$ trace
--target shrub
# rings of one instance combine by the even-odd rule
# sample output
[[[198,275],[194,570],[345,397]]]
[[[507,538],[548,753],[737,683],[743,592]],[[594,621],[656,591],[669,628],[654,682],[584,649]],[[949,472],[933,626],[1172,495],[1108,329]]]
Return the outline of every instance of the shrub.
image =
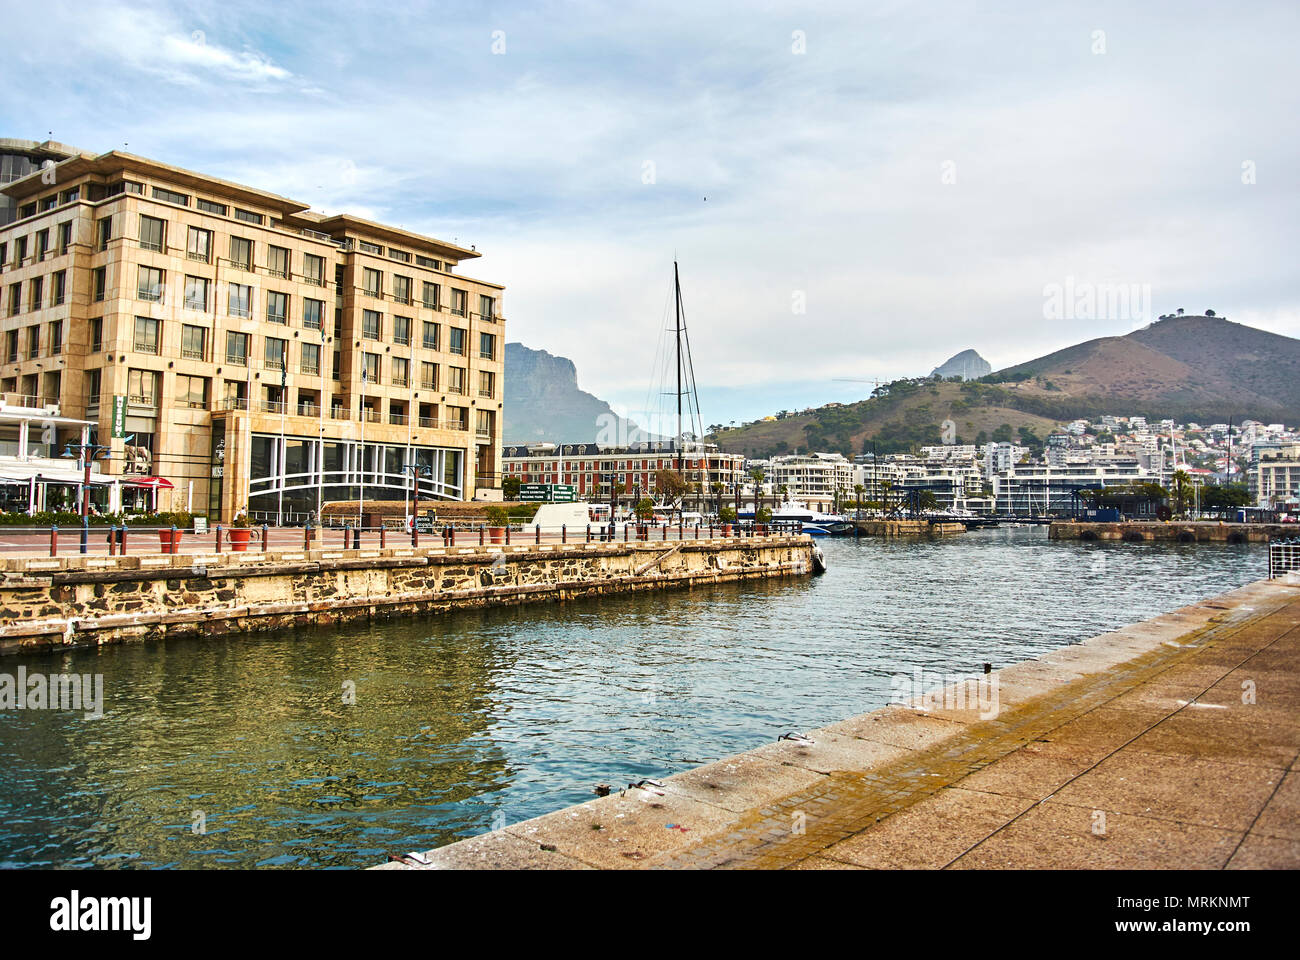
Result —
[[[508,511],[502,506],[494,504],[485,508],[485,514],[488,524],[493,527],[503,527],[508,523],[509,517]]]

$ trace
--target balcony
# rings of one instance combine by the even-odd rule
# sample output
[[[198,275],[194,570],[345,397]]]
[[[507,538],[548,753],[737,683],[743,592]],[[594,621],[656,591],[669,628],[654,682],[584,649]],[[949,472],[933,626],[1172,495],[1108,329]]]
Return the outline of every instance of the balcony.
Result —
[[[308,402],[300,402],[297,407],[296,415],[306,417],[317,417],[321,414],[322,410],[320,405]]]
[[[280,357],[264,357],[263,369],[276,370],[285,370],[285,365],[283,361]]]
[[[408,417],[403,414],[390,412],[389,417],[389,423],[395,425],[406,425],[408,422]]]
[[[393,375],[390,380],[391,385],[399,387],[409,387],[409,377],[398,375]]]
[[[426,379],[421,381],[421,389],[438,390],[436,380],[430,380]]]
[[[436,339],[425,338],[422,343],[422,347],[427,350],[438,350],[438,343]]]
[[[247,359],[246,355],[240,354],[233,354],[228,352],[226,355],[225,363],[240,366],[247,366]]]
[[[410,339],[409,335],[403,335],[395,334],[393,341],[397,345],[410,346]]]
[[[207,264],[211,263],[211,255],[207,253],[192,251],[187,251],[187,259],[193,261]]]
[[[187,359],[199,360],[201,361],[206,359],[206,351],[202,348],[182,347],[181,354],[182,358]]]
[[[158,355],[158,345],[157,340],[140,339],[136,339],[133,343],[134,352],[154,355]]]
[[[364,408],[361,419],[365,422],[372,423],[382,423],[382,416],[380,412],[373,408]]]
[[[320,372],[319,364],[304,362],[300,365],[300,373],[307,376],[318,376]]]

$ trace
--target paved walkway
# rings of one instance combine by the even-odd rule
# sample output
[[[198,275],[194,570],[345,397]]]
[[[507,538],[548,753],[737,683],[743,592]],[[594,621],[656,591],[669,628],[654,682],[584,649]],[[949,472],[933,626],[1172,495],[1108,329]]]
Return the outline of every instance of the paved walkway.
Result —
[[[949,699],[890,707],[807,733],[810,744],[784,740],[690,771],[428,852],[429,868],[827,868],[1300,868],[1300,586],[1265,581],[997,672],[996,716],[987,703]]]

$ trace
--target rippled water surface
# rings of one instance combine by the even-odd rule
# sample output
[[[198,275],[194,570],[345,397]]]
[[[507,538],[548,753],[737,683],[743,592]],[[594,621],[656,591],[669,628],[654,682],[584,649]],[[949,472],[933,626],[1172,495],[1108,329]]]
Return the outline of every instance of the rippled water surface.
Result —
[[[1219,593],[1266,575],[1266,553],[1257,546],[1048,543],[1043,528],[1002,528],[934,542],[822,541],[831,567],[826,576],[464,613],[422,620],[212,640],[179,640],[52,655],[2,658],[0,671],[103,673],[106,705],[102,719],[55,711],[0,711],[0,866],[361,867],[380,862],[388,852],[423,850],[592,797],[592,785],[664,775],[770,741],[785,730],[813,728],[887,703],[891,676],[920,667],[943,674],[969,671],[988,661],[1000,666]],[[355,683],[356,704],[342,702],[346,681]],[[192,831],[196,811],[202,811],[207,833]]]

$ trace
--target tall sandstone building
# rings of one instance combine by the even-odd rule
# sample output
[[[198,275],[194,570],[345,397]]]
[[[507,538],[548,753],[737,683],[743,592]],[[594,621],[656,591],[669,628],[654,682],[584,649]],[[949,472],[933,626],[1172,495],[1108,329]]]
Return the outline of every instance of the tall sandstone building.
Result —
[[[0,390],[5,408],[57,413],[45,435],[47,457],[83,435],[111,449],[95,497],[105,508],[146,491],[159,509],[186,510],[223,520],[246,508],[255,519],[299,521],[332,500],[405,500],[416,481],[422,498],[471,499],[499,486],[505,333],[500,285],[460,275],[459,264],[480,255],[471,249],[345,214],[325,216],[275,194],[116,151],[94,156],[55,144],[29,144],[24,154],[37,166],[0,187],[8,208],[0,232]]]

